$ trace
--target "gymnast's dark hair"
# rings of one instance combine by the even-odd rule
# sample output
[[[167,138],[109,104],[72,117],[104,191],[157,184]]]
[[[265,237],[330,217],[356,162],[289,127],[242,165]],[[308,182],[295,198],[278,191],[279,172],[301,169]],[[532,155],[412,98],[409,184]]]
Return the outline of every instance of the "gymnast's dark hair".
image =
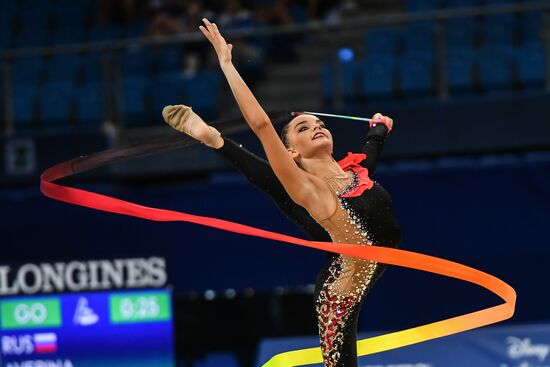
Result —
[[[286,148],[289,148],[288,131],[290,126],[290,122],[295,116],[290,113],[282,111],[278,111],[274,112],[269,112],[268,114],[272,122],[275,126],[283,124],[280,134],[280,138]],[[290,116],[290,121],[289,119]]]
[[[287,122],[283,127],[281,131],[280,136],[281,140],[286,148],[289,148],[288,135],[288,131],[290,126],[290,122]]]

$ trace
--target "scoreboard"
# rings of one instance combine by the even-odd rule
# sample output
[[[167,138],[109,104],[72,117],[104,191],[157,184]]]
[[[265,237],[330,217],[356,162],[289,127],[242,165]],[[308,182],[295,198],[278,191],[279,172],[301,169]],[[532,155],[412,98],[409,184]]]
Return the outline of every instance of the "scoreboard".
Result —
[[[171,292],[167,289],[147,289],[136,291],[115,291],[10,297],[0,298],[0,327],[1,367],[87,367],[96,366],[115,367],[130,366],[143,367],[147,366],[174,367]]]

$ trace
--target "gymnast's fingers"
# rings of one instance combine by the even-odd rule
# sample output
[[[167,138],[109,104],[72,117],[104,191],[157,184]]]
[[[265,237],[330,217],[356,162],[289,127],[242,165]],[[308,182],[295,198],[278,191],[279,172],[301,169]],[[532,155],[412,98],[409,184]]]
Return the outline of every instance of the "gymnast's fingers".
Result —
[[[214,23],[212,25],[213,27],[213,31],[214,35],[218,37],[222,37],[220,32],[216,24]]]
[[[389,129],[392,129],[393,127],[393,119],[387,116],[383,116],[383,120],[384,118],[387,122],[387,125]]]
[[[206,18],[204,18],[202,19],[204,23],[206,26],[206,27],[211,34],[213,34],[213,26],[211,22]]]
[[[203,25],[199,26],[199,28],[201,31],[210,42],[212,42],[212,36],[208,30],[203,26],[201,26]]]

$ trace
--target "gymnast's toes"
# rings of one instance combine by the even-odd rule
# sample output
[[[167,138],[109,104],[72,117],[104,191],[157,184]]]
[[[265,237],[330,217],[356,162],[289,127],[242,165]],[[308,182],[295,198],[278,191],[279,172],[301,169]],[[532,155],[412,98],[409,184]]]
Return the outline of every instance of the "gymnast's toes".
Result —
[[[173,128],[181,132],[187,132],[185,128],[186,123],[188,119],[192,116],[192,111],[191,107],[183,105],[168,105],[162,110],[162,115],[166,123],[167,123]]]
[[[170,119],[171,113],[173,112],[174,108],[174,106],[170,105],[163,107],[162,113],[163,119],[168,123]]]

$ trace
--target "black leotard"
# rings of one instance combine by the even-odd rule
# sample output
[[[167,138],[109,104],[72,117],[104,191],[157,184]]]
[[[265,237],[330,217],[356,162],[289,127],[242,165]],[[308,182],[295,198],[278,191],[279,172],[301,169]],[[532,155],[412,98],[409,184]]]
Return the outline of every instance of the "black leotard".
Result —
[[[281,210],[313,240],[331,242],[354,242],[360,245],[378,245],[396,247],[401,239],[401,232],[393,214],[390,196],[377,182],[373,182],[372,187],[353,197],[341,197],[356,188],[358,183],[358,176],[354,173],[350,176],[354,179],[345,187],[332,187],[339,202],[336,212],[320,224],[302,207],[294,203],[281,184],[267,161],[251,153],[224,135],[224,146],[216,151],[234,164],[252,184],[270,196]],[[356,334],[358,315],[364,297],[385,269],[386,265],[364,260],[349,258],[337,254],[329,253],[328,261],[317,277],[314,297],[325,367],[357,367]],[[373,178],[377,162],[388,130],[383,124],[378,124],[369,130],[362,149],[367,158],[359,164],[368,170],[368,177]],[[353,232],[348,237],[347,231]]]

